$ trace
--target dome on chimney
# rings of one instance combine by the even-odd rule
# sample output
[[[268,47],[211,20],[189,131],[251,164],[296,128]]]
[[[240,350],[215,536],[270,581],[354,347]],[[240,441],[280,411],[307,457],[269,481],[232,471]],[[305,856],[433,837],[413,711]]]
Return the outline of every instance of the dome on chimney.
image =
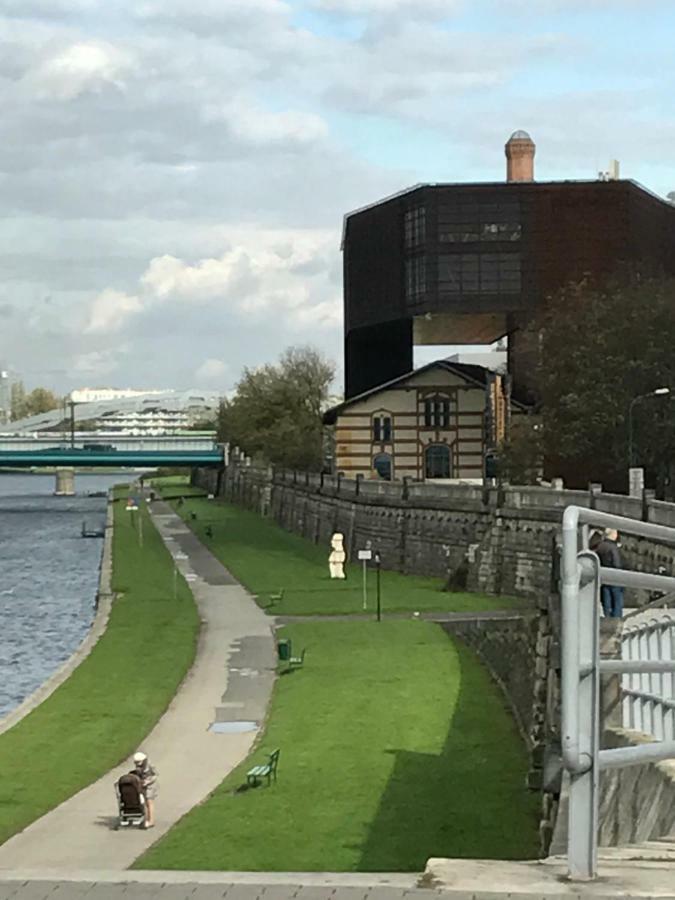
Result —
[[[522,130],[517,130],[510,136],[509,141],[516,140],[523,140],[532,141],[531,137],[526,131]]]

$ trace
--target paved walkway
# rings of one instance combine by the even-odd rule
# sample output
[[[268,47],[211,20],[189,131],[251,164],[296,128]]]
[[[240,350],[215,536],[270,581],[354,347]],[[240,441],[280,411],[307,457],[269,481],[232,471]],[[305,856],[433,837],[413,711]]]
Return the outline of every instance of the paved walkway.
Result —
[[[472,622],[501,619],[521,619],[525,616],[533,614],[534,610],[520,609],[515,608],[483,611],[461,611],[457,612],[439,611],[424,611],[417,613],[412,613],[407,611],[397,612],[382,612],[382,619],[420,619],[437,623],[454,622]],[[291,624],[297,622],[340,621],[370,621],[376,618],[375,613],[329,614],[283,615],[276,616],[276,624]]]
[[[117,778],[132,767],[130,759],[0,846],[0,880],[11,870],[88,870],[95,869],[124,870],[191,808],[204,799],[248,754],[263,721],[274,678],[276,660],[270,620],[166,503],[155,503],[152,517],[192,590],[203,622],[195,663],[163,717],[142,745],[159,771],[159,795],[156,804],[156,828],[145,831],[134,829],[114,830],[117,808],[113,785]],[[226,724],[251,722],[250,731],[238,732],[228,730],[246,726]],[[224,734],[209,730],[216,721],[226,730]]]

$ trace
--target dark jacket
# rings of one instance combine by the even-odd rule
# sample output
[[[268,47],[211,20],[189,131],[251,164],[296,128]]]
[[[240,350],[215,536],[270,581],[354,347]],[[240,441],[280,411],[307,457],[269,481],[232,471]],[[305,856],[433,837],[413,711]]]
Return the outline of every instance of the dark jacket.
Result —
[[[616,542],[606,537],[594,548],[597,554],[603,567],[623,569],[623,562],[619,548]]]

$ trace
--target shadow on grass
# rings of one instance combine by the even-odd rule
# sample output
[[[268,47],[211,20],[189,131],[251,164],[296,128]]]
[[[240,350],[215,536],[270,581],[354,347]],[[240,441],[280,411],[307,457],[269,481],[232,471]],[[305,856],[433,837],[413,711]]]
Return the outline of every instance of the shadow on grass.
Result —
[[[466,648],[460,646],[461,685],[456,707],[442,753],[436,755],[397,750],[386,751],[395,755],[395,764],[361,853],[358,871],[385,871],[422,870],[430,857],[521,859],[536,857],[538,848],[537,796],[526,788],[527,753],[500,693],[478,661]]]

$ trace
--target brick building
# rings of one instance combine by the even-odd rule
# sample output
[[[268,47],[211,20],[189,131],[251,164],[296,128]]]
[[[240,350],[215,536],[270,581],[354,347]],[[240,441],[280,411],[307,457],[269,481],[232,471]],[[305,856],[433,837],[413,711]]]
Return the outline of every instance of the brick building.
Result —
[[[447,480],[474,481],[483,479],[485,458],[498,444],[504,435],[509,414],[525,411],[523,405],[509,398],[506,379],[484,367],[441,360],[430,364],[383,385],[373,388],[338,405],[325,414],[324,423],[335,426],[335,468],[349,477],[381,478],[385,480],[399,480],[406,476],[416,480]]]

